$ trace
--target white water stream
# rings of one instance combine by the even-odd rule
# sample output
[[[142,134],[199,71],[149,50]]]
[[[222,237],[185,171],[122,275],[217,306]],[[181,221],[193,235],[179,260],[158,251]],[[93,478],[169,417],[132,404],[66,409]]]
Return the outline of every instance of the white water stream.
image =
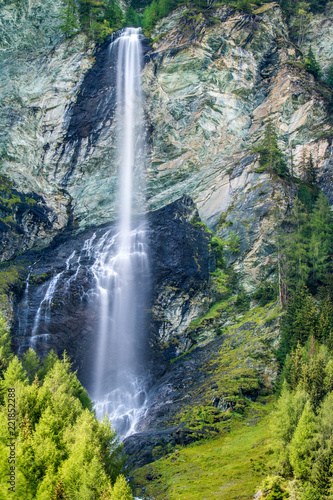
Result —
[[[138,314],[138,306],[143,307],[146,283],[143,277],[148,275],[148,262],[145,238],[145,223],[141,217],[139,226],[133,220],[133,216],[144,211],[142,203],[142,186],[144,163],[144,126],[141,91],[141,71],[142,61],[140,29],[128,28],[110,46],[110,61],[116,61],[117,74],[116,83],[116,114],[118,138],[119,164],[119,226],[116,234],[110,230],[94,246],[95,263],[92,270],[96,280],[100,315],[98,334],[95,373],[93,384],[93,395],[97,415],[101,419],[106,411],[114,426],[123,437],[132,433],[138,420],[144,409],[145,396],[144,383],[137,371],[141,363],[138,346],[144,326]]]

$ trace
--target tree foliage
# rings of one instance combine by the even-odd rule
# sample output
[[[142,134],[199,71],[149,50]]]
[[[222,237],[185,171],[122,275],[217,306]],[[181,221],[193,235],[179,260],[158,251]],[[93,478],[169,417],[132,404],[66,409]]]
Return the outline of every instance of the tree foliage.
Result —
[[[92,38],[100,42],[104,40],[107,36],[124,25],[124,21],[122,11],[118,4],[117,0],[64,0],[65,4],[62,13],[63,24],[61,25],[61,29],[68,38],[82,29],[85,32]]]
[[[89,397],[87,393],[71,370],[71,364],[65,353],[61,361],[51,352],[42,362],[31,349],[25,354],[21,361],[15,356],[8,354],[7,332],[0,337],[3,341],[7,368],[3,370],[0,385],[1,394],[0,417],[1,436],[0,447],[0,497],[6,499],[12,498],[7,486],[9,471],[7,443],[13,440],[7,425],[8,395],[15,391],[16,411],[16,431],[15,435],[16,457],[16,492],[17,498],[44,500],[50,499],[55,500],[65,499],[69,500],[96,499],[101,498],[102,494],[116,484],[123,464],[122,448],[106,417],[101,423],[95,417]],[[126,481],[121,478],[121,483],[126,496],[118,498],[133,498]]]
[[[259,145],[255,150],[260,155],[259,160],[260,167],[257,172],[262,172],[267,171],[270,175],[285,178],[288,174],[287,166],[282,152],[278,145],[278,140],[276,130],[272,120],[270,120],[265,127],[264,135],[263,139]]]

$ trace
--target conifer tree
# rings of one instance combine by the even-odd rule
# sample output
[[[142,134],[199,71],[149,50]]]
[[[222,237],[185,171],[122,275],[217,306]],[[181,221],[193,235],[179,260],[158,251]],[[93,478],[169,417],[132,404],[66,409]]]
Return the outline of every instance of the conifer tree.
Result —
[[[299,421],[303,413],[304,408],[308,398],[304,390],[300,389],[293,393],[289,391],[286,381],[284,382],[280,397],[277,402],[277,406],[275,411],[272,415],[271,422],[271,427],[273,439],[273,444],[279,459],[279,463],[285,472],[290,472],[289,453],[289,446],[293,437]]]
[[[283,319],[280,346],[277,356],[280,362],[283,363],[287,354],[297,347],[298,343],[302,346],[305,344],[310,335],[316,335],[317,329],[318,315],[312,298],[303,282],[300,281],[293,296],[289,301],[285,315]]]
[[[331,210],[326,197],[321,192],[316,202],[310,218],[311,236],[309,252],[309,259],[311,267],[311,276],[314,283],[318,278],[323,278],[325,274],[329,271],[331,266],[330,262],[333,246],[333,220]]]
[[[333,453],[333,447],[331,442],[328,448],[321,448],[316,452],[314,465],[312,475],[313,479],[313,483],[317,492],[319,493],[321,499],[328,499],[332,486],[332,475]]]
[[[332,340],[333,336],[333,308],[332,301],[328,295],[323,301],[319,317],[318,328],[318,333],[317,335],[319,340],[328,344],[330,344]]]
[[[310,155],[305,164],[304,172],[305,180],[306,183],[310,188],[315,189],[317,188],[317,170],[314,164],[313,158],[311,154]]]
[[[304,368],[303,375],[303,386],[306,391],[309,395],[310,400],[313,410],[316,411],[324,398],[326,393],[325,383],[326,373],[325,367],[326,363],[322,355],[320,354],[310,360],[310,362],[307,367]]]
[[[62,16],[63,23],[60,28],[62,30],[66,37],[69,37],[75,33],[79,30],[78,15],[78,10],[76,0],[65,0],[65,7],[62,12]]]
[[[321,74],[321,69],[319,64],[316,59],[312,49],[311,46],[308,51],[307,55],[304,60],[305,67],[309,72],[313,74],[315,78],[320,78]]]
[[[6,322],[4,318],[0,314],[0,377],[3,372],[8,366],[9,362],[13,359],[13,355],[11,352],[11,348],[10,333]]]
[[[296,348],[291,354],[290,373],[290,377],[291,387],[292,389],[296,389],[300,381],[302,380],[304,363],[302,349],[300,344],[298,341]]]
[[[313,464],[315,443],[314,442],[314,438],[316,430],[316,420],[309,401],[305,406],[301,417],[299,421],[293,437],[290,444],[290,462],[296,478],[307,480],[310,477]]]
[[[285,161],[284,156],[278,145],[278,142],[276,130],[272,120],[270,119],[265,128],[264,134],[264,138],[259,146],[256,151],[260,153],[260,157],[259,162],[261,167],[260,171],[266,171],[270,173],[270,175],[275,175],[281,177],[286,177],[288,174],[287,166]]]

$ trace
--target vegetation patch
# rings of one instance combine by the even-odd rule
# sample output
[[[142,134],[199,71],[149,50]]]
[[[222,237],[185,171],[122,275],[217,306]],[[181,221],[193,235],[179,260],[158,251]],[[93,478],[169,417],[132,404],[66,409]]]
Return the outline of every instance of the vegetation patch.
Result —
[[[225,430],[220,436],[212,438],[184,447],[178,447],[170,454],[153,463],[134,471],[133,476],[137,495],[141,496],[143,487],[146,495],[161,500],[167,498],[171,500],[201,500],[205,498],[219,498],[227,500],[236,499],[248,499],[252,497],[258,485],[273,469],[271,442],[269,427],[269,413],[272,408],[271,400],[263,400],[263,403],[251,403],[246,415],[223,423]],[[206,412],[206,419],[214,421],[214,411]]]

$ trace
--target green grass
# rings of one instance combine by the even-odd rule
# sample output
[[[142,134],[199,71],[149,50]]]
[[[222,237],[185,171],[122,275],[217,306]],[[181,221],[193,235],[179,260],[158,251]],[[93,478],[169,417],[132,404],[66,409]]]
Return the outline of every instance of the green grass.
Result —
[[[235,499],[251,499],[264,477],[270,473],[274,465],[270,443],[269,415],[273,404],[270,401],[267,405],[253,402],[246,418],[236,417],[227,423],[231,430],[225,430],[223,434],[215,438],[195,443],[185,448],[180,447],[171,454],[155,462],[134,471],[134,482],[137,488],[137,496],[141,493],[140,488],[145,488],[145,495],[152,497],[156,500],[210,500],[216,498],[228,500]]]
[[[192,321],[189,326],[189,332],[204,325],[208,323],[212,320],[219,318],[222,311],[232,312],[230,305],[235,299],[235,297],[230,297],[232,298],[222,300],[214,304],[210,308],[204,316]]]

